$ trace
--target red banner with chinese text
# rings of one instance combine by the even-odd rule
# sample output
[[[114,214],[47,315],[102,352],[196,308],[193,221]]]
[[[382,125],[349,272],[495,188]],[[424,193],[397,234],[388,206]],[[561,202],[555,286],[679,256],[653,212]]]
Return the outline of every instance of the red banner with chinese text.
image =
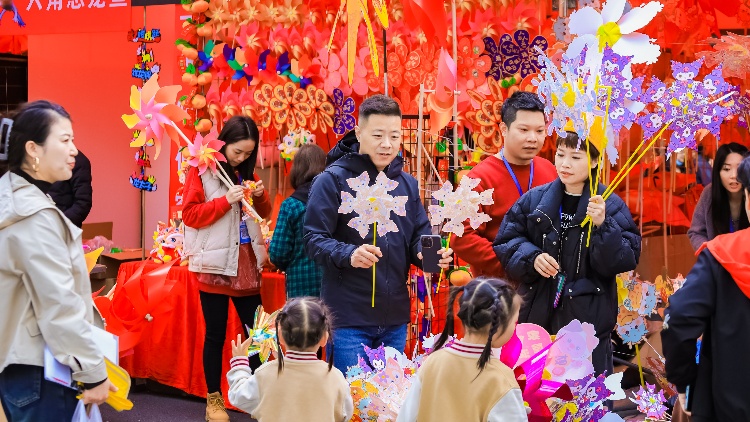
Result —
[[[130,0],[0,0],[0,35],[28,35],[126,31],[130,29],[130,19],[131,15]]]

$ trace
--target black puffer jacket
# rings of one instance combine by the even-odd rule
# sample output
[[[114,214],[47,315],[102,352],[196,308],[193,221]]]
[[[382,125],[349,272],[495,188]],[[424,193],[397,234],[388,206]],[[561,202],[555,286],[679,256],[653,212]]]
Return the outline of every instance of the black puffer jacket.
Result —
[[[92,186],[91,164],[88,158],[79,150],[75,160],[75,164],[71,179],[54,183],[50,188],[48,193],[58,207],[76,226],[81,227],[90,212],[92,205],[92,197],[93,193]]]
[[[641,236],[625,203],[615,194],[606,199],[606,216],[602,225],[593,229],[591,235],[590,246],[586,248],[587,226],[582,228],[580,224],[586,216],[586,210],[590,197],[588,182],[580,199],[572,227],[563,232],[561,228],[561,206],[564,194],[564,184],[558,179],[550,183],[531,190],[521,197],[506,215],[493,246],[509,278],[520,284],[518,289],[524,300],[519,321],[538,324],[554,333],[574,319],[594,324],[598,337],[608,337],[615,325],[617,313],[616,275],[623,272],[634,270],[638,263],[641,246]],[[543,278],[534,268],[534,259],[544,251],[560,262],[567,279],[559,306],[553,312],[553,304],[557,286],[554,279]],[[599,184],[598,193],[603,193],[606,187]]]
[[[368,156],[359,154],[359,144],[353,132],[349,132],[328,154],[328,168],[315,178],[310,192],[304,224],[304,239],[308,256],[323,268],[323,278],[321,288],[321,297],[334,313],[336,327],[372,326],[383,326],[403,324],[409,322],[410,304],[407,282],[409,269],[412,264],[421,267],[417,254],[420,250],[420,237],[431,233],[431,227],[421,200],[416,179],[412,176],[402,171],[403,159],[397,156],[384,170],[387,177],[398,182],[398,186],[388,193],[394,196],[408,196],[406,207],[406,216],[389,215],[398,227],[398,232],[390,232],[383,236],[378,236],[376,244],[383,254],[376,266],[375,307],[371,306],[372,290],[372,269],[352,268],[350,258],[355,249],[361,245],[373,243],[372,228],[364,239],[348,224],[357,214],[341,214],[337,211],[341,203],[341,191],[356,195],[347,183],[347,179],[359,176],[365,171],[370,174],[370,184],[374,183],[378,171]]]

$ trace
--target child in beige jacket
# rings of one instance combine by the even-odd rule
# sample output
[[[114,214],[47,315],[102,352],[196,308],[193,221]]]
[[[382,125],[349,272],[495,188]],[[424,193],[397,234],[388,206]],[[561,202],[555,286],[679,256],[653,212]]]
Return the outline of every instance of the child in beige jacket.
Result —
[[[248,364],[247,351],[252,339],[242,342],[240,337],[232,342],[233,356],[227,377],[229,385],[229,401],[235,406],[249,413],[260,422],[305,420],[324,422],[347,422],[353,414],[353,403],[349,387],[342,373],[332,366],[332,355],[327,363],[317,359],[316,352],[325,345],[330,336],[331,317],[328,310],[318,298],[302,297],[289,300],[276,317],[277,343],[277,360],[267,362],[252,373]],[[286,348],[286,354],[282,353],[281,344]]]

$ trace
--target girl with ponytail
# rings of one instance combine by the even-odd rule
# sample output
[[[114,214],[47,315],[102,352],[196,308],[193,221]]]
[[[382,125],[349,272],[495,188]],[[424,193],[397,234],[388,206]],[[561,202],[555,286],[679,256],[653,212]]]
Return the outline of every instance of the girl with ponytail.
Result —
[[[258,422],[275,421],[319,421],[342,422],[349,421],[353,413],[353,402],[348,384],[340,371],[332,366],[333,356],[329,356],[329,363],[317,359],[316,352],[325,346],[331,335],[332,318],[330,312],[320,299],[312,297],[298,297],[288,301],[276,317],[276,351],[277,359],[266,363],[253,372],[249,366],[248,349],[252,342],[252,337],[242,343],[239,334],[236,342],[232,341],[233,357],[230,363],[231,369],[227,375],[229,385],[228,398],[233,405],[251,414]]]
[[[450,295],[445,329],[436,342],[432,352],[420,369],[415,379],[398,416],[397,422],[430,421],[454,421],[463,420],[495,422],[500,421],[527,421],[527,415],[520,389],[512,370],[501,362],[495,351],[509,341],[517,323],[521,300],[511,285],[501,279],[480,277],[459,288],[454,287]],[[454,332],[454,304],[458,298],[458,316],[464,326],[465,334],[463,339],[447,343]]]

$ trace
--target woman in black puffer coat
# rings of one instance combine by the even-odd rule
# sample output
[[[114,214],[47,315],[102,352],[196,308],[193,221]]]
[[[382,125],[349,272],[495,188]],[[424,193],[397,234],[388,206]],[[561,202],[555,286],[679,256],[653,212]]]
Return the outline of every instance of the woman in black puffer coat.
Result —
[[[593,353],[593,364],[597,374],[613,370],[611,335],[618,314],[616,274],[634,270],[638,262],[641,246],[641,236],[624,201],[616,195],[611,195],[605,202],[601,196],[607,188],[600,184],[597,189],[597,195],[592,197],[590,191],[590,166],[595,167],[599,154],[596,140],[589,143],[590,161],[587,156],[585,143],[578,147],[578,137],[572,132],[565,138],[558,138],[555,162],[559,178],[548,184],[535,188],[521,197],[506,215],[494,244],[494,249],[509,278],[519,285],[518,290],[525,300],[518,321],[538,324],[554,334],[574,319],[594,325],[599,342]],[[593,224],[589,246],[586,245],[589,225],[581,226],[587,215],[592,216]],[[555,300],[560,275],[565,275],[564,286],[557,307]]]

